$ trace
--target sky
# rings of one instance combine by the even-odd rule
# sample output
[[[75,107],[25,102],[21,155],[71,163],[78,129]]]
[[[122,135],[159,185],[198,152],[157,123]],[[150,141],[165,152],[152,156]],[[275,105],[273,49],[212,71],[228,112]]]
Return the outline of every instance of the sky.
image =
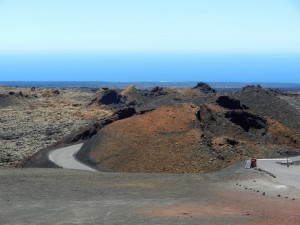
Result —
[[[209,52],[278,53],[300,53],[300,0],[294,0],[147,0],[24,0],[0,0],[0,52],[24,52],[45,51],[60,52],[64,51],[123,52],[198,52],[205,53]]]
[[[0,0],[0,80],[43,81],[58,80],[127,81],[199,81],[296,82],[300,83],[300,0],[41,0]]]

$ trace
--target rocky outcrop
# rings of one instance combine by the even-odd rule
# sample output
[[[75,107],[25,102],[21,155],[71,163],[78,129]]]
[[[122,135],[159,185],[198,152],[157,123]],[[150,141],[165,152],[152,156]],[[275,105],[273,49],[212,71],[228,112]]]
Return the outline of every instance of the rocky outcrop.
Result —
[[[242,92],[251,91],[265,91],[265,89],[263,89],[261,85],[247,85],[242,88]]]
[[[196,89],[200,91],[205,94],[212,93],[216,93],[216,90],[211,87],[211,86],[206,83],[202,82],[200,82],[192,89]]]
[[[124,108],[123,108],[115,112],[114,113],[112,117],[115,117],[117,121],[118,120],[125,119],[130,117],[136,114],[137,113],[135,109],[136,108],[130,107],[126,107]]]
[[[148,102],[149,100],[150,99],[146,96],[145,95],[145,91],[138,89],[133,85],[131,85],[129,86],[120,92],[120,93],[126,100],[126,105],[129,106],[133,106],[138,107]]]
[[[240,102],[241,101],[237,99],[229,96],[220,96],[216,101],[219,105],[225,108],[230,109],[243,109],[247,108],[246,106],[242,106]]]
[[[110,105],[123,103],[125,102],[125,98],[115,90],[111,89],[103,88],[96,94],[96,97],[92,100],[91,104],[97,104]]]
[[[129,94],[138,92],[138,91],[134,85],[129,85],[129,86],[121,91],[120,94],[125,96]]]
[[[55,89],[50,92],[55,95],[59,95],[60,93],[61,92],[57,89]]]
[[[247,86],[243,88],[243,91],[236,93],[235,96],[237,98],[241,101],[241,104],[248,106],[251,111],[268,117],[271,117],[277,120],[281,123],[290,128],[300,133],[300,115],[299,111],[286,102],[267,90],[263,89],[260,85],[256,86]]]
[[[154,97],[163,95],[167,95],[168,93],[165,89],[165,88],[157,86],[153,88],[148,92],[147,93],[146,95],[150,96],[154,96]]]
[[[229,119],[230,121],[244,129],[247,133],[250,129],[259,129],[266,128],[267,126],[267,121],[263,118],[257,115],[252,114],[247,112],[241,111],[230,111],[225,113],[225,117]]]

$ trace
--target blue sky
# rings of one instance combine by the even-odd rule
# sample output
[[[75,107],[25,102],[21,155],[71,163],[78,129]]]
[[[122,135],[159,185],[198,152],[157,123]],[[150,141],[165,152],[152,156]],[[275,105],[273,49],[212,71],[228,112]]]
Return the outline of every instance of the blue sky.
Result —
[[[174,51],[213,52],[300,53],[300,1],[296,0],[105,0],[0,0],[0,52],[31,51],[52,51],[56,52],[65,51],[128,52],[133,51],[170,52]]]
[[[0,0],[0,80],[47,81],[53,80],[132,81],[201,81],[300,82],[300,0],[104,0]]]

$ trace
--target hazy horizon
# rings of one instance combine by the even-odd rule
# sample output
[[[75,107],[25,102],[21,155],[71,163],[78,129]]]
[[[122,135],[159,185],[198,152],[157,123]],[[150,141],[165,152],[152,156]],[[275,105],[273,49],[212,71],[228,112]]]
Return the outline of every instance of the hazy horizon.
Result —
[[[155,81],[178,82],[194,81],[217,82],[244,82],[295,83],[300,83],[300,54],[222,54],[202,54],[190,53],[180,54],[162,53],[142,54],[138,53],[108,54],[97,54],[47,53],[33,53],[29,54],[23,53],[13,53],[9,54],[0,54],[0,80],[5,81],[93,81],[116,82],[151,82]]]

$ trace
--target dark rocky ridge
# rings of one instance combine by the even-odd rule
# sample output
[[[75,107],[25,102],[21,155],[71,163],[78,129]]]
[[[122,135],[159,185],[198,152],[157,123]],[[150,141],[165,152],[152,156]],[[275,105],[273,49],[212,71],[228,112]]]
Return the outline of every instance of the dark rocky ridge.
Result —
[[[216,93],[216,90],[211,87],[211,86],[206,83],[202,82],[200,82],[192,89],[196,89],[206,94],[211,93]]]
[[[103,105],[107,106],[110,110],[118,110],[125,107],[134,107],[138,113],[140,112],[152,110],[161,106],[175,104],[181,102],[202,102],[204,101],[215,101],[216,91],[207,84],[205,83],[199,83],[196,87],[192,89],[178,89],[161,87],[157,86],[149,90],[144,90],[136,89],[135,86],[131,85],[121,91],[106,88],[99,90],[95,96],[88,105]],[[103,98],[106,98],[106,93],[114,93],[109,95],[108,101],[104,101]]]
[[[157,86],[155,87],[154,88],[149,91],[151,92],[146,92],[145,95],[148,96],[159,96],[168,94],[168,92],[165,88]]]
[[[249,107],[243,106],[241,105],[240,100],[233,98],[229,96],[219,96],[217,100],[216,101],[219,105],[225,108],[230,109],[246,109]]]
[[[250,113],[242,111],[230,111],[225,113],[225,117],[227,118],[232,122],[241,127],[247,132],[251,129],[259,129],[266,128],[267,124],[267,121],[264,119],[256,115],[254,115]]]
[[[243,91],[239,92],[235,95],[241,102],[243,104],[249,107],[251,111],[273,118],[284,124],[286,126],[300,133],[300,115],[299,111],[290,105],[290,104],[274,95],[274,94],[269,92],[269,91],[264,89],[260,86],[248,86],[244,88],[243,87]]]
[[[101,90],[97,92],[96,97],[92,100],[90,104],[95,104],[93,103],[100,104],[108,105],[124,103],[125,101],[125,99],[115,90],[106,88],[102,88]]]

